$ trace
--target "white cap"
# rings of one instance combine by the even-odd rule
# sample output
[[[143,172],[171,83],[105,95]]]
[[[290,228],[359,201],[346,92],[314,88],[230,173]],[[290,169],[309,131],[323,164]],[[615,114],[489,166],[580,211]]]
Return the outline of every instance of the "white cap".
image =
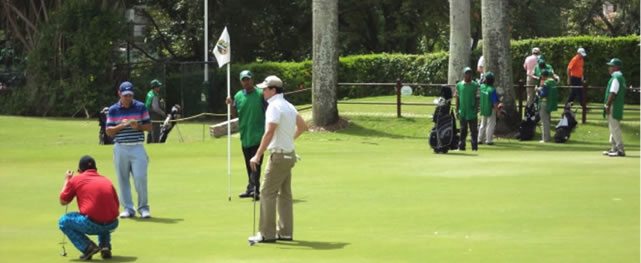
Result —
[[[263,89],[269,87],[273,87],[282,88],[283,84],[282,80],[276,76],[272,75],[266,77],[265,80],[261,83],[257,85],[258,88]]]
[[[540,54],[540,49],[538,47],[534,47],[532,50],[532,53],[535,54]]]
[[[584,48],[579,48],[577,51],[577,53],[581,54],[584,58],[585,56],[586,58],[587,54]]]

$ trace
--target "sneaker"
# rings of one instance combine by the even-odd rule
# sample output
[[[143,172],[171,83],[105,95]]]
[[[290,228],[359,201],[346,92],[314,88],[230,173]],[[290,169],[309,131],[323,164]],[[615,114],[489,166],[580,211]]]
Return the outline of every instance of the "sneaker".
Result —
[[[248,238],[248,242],[253,245],[253,244],[258,243],[275,243],[276,241],[276,239],[266,239],[259,233],[258,232],[255,236],[251,236]]]
[[[102,260],[103,259],[108,259],[112,258],[112,256],[111,249],[108,247],[102,247],[100,251]]]
[[[151,214],[150,213],[148,210],[143,210],[139,213],[141,214],[141,218],[148,219],[146,218],[151,218]]]
[[[135,214],[130,212],[131,211],[126,210],[122,212],[121,212],[119,216],[121,218],[130,218],[134,217]]]
[[[609,153],[608,152],[608,156],[613,157],[625,157],[625,152],[621,151],[614,151]]]
[[[276,239],[282,241],[293,241],[293,240],[292,236],[281,235],[277,235]]]
[[[84,260],[91,260],[93,255],[101,251],[101,249],[93,243],[90,243],[90,244],[85,251],[79,258],[79,259]]]
[[[609,156],[611,153],[615,153],[618,151],[610,150],[612,149],[605,151],[604,151],[601,153],[605,156]]]

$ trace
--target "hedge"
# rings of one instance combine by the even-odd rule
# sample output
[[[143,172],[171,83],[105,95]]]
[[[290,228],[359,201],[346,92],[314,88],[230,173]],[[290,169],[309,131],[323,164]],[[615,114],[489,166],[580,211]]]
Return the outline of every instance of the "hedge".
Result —
[[[574,55],[578,47],[584,47],[588,54],[585,64],[585,78],[591,86],[606,86],[609,77],[605,63],[612,57],[620,57],[624,62],[623,73],[629,85],[639,87],[639,36],[615,37],[578,36],[572,37],[546,38],[512,41],[511,46],[513,61],[514,82],[525,78],[525,73],[522,67],[524,59],[529,55],[533,47],[539,47],[547,62],[553,66],[560,77],[563,85],[565,85],[567,63]],[[447,51],[420,55],[392,54],[376,54],[348,56],[339,58],[338,82],[368,83],[395,82],[398,77],[404,82],[437,83],[446,83],[447,79],[448,55]],[[302,62],[268,62],[245,64],[236,64],[231,67],[232,85],[236,91],[239,87],[238,73],[244,69],[251,69],[257,82],[272,74],[280,76],[284,81],[287,89],[292,90],[302,86],[311,88],[311,60]],[[378,95],[393,94],[393,88],[372,86],[370,87],[341,87],[338,91],[338,99]],[[215,73],[214,89],[219,90],[226,85],[224,69]],[[310,103],[311,97],[309,92],[290,97],[294,103]],[[603,90],[591,90],[588,95],[590,101],[597,102],[603,99]],[[626,103],[639,104],[639,93],[627,92]],[[482,52],[482,48],[478,47],[472,54],[470,65],[475,67],[476,63]],[[419,89],[418,94],[423,95],[434,95],[434,89]],[[567,97],[568,89],[561,90],[561,96]]]

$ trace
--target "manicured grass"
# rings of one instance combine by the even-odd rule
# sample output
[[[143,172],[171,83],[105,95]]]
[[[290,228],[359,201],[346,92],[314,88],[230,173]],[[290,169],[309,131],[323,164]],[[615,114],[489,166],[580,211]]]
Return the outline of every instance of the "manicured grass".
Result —
[[[113,236],[114,262],[500,262],[639,262],[639,113],[627,113],[624,129],[628,157],[624,158],[604,158],[600,152],[608,147],[606,124],[593,111],[588,124],[580,125],[568,144],[544,144],[498,139],[496,146],[481,146],[479,152],[455,152],[445,155],[434,155],[427,145],[427,132],[432,125],[428,117],[433,108],[417,106],[404,108],[408,113],[427,114],[399,119],[376,113],[395,112],[394,106],[342,105],[338,108],[351,122],[350,128],[334,133],[306,133],[297,142],[297,151],[304,159],[294,167],[293,182],[296,242],[248,246],[246,239],[252,228],[252,203],[236,197],[247,181],[237,134],[232,141],[232,202],[227,201],[226,139],[202,139],[202,125],[195,123],[179,124],[185,143],[178,142],[178,133],[174,129],[167,144],[145,146],[150,157],[149,176],[150,204],[154,218],[150,220],[123,220]],[[112,160],[112,147],[97,145],[97,125],[95,121],[0,116],[0,253],[2,262],[66,262],[80,255],[71,244],[67,244],[68,258],[59,257],[61,233],[57,228],[57,220],[64,210],[57,200],[65,169],[74,169],[81,154],[91,154],[96,158],[100,172],[116,182]]]

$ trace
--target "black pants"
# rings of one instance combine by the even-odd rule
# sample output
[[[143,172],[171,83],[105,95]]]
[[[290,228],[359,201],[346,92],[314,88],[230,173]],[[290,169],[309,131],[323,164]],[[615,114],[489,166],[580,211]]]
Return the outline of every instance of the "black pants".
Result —
[[[159,123],[152,123],[152,129],[147,135],[147,143],[157,143],[159,142],[161,126],[163,124]]]
[[[460,122],[461,130],[460,138],[461,137],[459,144],[459,149],[463,151],[466,147],[466,141],[468,126],[471,133],[471,138],[472,150],[477,150],[478,148],[478,132],[477,119],[469,120],[462,120],[461,118]]]
[[[579,104],[583,106],[583,95],[582,88],[572,88],[568,100],[568,102],[572,102],[576,99],[578,99]],[[570,85],[573,86],[581,86],[583,85],[582,78],[572,77],[570,79]]]
[[[261,157],[256,171],[251,170],[250,162],[251,158],[255,155],[260,145],[255,146],[245,148],[245,147],[242,148],[245,160],[246,167],[248,178],[248,184],[246,190],[247,193],[253,193],[255,188],[257,197],[260,191],[260,177],[262,161],[262,155]]]

